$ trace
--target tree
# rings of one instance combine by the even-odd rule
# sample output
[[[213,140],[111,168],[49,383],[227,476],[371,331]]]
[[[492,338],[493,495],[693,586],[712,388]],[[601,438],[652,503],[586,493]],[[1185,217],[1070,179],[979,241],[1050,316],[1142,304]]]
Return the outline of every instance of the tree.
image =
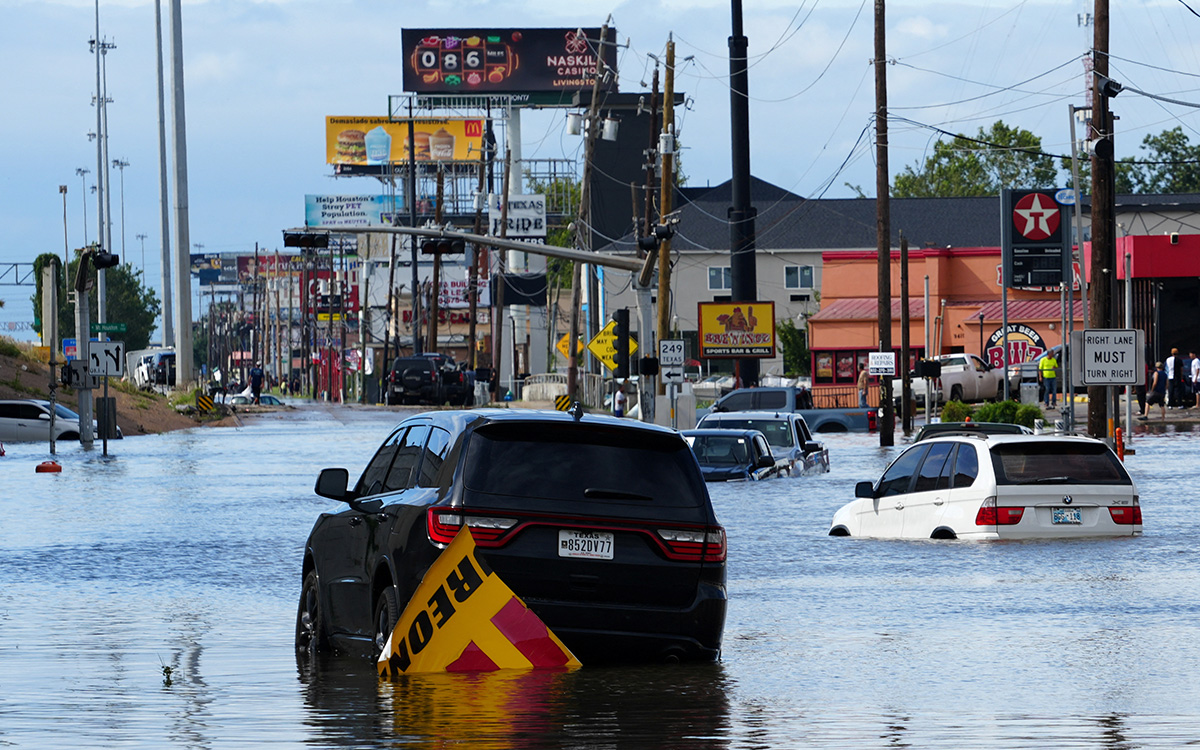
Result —
[[[934,153],[921,165],[908,166],[893,180],[892,195],[899,198],[916,197],[950,197],[995,196],[1004,188],[1030,188],[1054,185],[1057,179],[1057,171],[1052,157],[1041,152],[1041,139],[1029,131],[1009,127],[998,120],[988,132],[981,128],[974,138],[959,134],[949,142],[939,141],[934,146]]]
[[[1133,180],[1136,192],[1144,194],[1171,194],[1200,192],[1200,146],[1192,146],[1181,125],[1157,135],[1146,135],[1140,148],[1147,153],[1142,162],[1169,162],[1165,163],[1138,163]]]
[[[798,329],[790,319],[783,319],[776,324],[776,332],[782,348],[783,365],[785,376],[808,376],[811,371],[810,367],[811,363],[810,352],[807,343],[807,331],[803,329]]]
[[[1133,194],[1138,192],[1135,186],[1135,179],[1137,167],[1132,158],[1127,158],[1115,162],[1115,191],[1119,194]],[[1086,195],[1090,194],[1091,182],[1091,175],[1090,171],[1091,161],[1087,154],[1080,154],[1079,171],[1081,187],[1081,194]],[[1070,157],[1064,157],[1060,162],[1061,167],[1067,174],[1067,184],[1070,184],[1072,178]]]
[[[142,272],[125,263],[106,270],[106,308],[108,321],[126,323],[127,331],[115,337],[125,342],[128,351],[147,348],[161,308],[155,292],[142,284]],[[77,340],[90,339],[90,332],[75,332],[75,307],[66,290],[73,289],[79,261],[78,251],[59,286],[59,334],[67,338],[73,331]],[[53,253],[44,253],[35,260],[35,273],[37,277],[37,290],[31,298],[36,317],[40,318],[41,302],[41,269],[53,259],[61,262]],[[98,321],[98,301],[94,286],[96,270],[89,264],[88,271],[93,287],[89,295],[90,320]],[[41,332],[40,322],[36,327]]]

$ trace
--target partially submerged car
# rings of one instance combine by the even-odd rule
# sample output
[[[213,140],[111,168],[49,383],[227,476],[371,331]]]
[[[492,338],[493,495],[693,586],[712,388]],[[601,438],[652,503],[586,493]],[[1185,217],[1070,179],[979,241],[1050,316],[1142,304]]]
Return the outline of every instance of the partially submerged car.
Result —
[[[914,436],[913,443],[929,438],[950,435],[1013,434],[1033,434],[1032,430],[1022,425],[1008,423],[986,422],[937,422],[923,425]]]
[[[829,470],[829,450],[820,442],[814,440],[803,416],[793,412],[763,412],[741,411],[737,412],[712,412],[703,417],[696,427],[700,429],[723,429],[756,430],[764,434],[775,458],[788,463],[792,474],[824,473]]]
[[[51,405],[48,400],[38,399],[13,399],[0,401],[0,442],[49,441],[51,434],[51,411],[54,411],[54,439],[65,441],[80,440],[80,414],[60,404]],[[124,437],[120,427],[116,425],[116,438]],[[93,434],[98,434],[98,423],[93,419]]]
[[[1101,536],[1134,536],[1142,534],[1142,514],[1136,487],[1120,460],[1104,442],[1084,437],[1048,435],[960,435],[918,441],[897,456],[876,482],[863,481],[856,484],[856,499],[840,508],[834,515],[829,535],[919,539],[1026,539]]]
[[[306,542],[301,573],[302,589],[296,622],[296,647],[302,653],[331,649],[376,658],[401,612],[432,563],[461,530],[472,534],[481,558],[583,662],[713,660],[719,655],[726,609],[726,543],[697,464],[686,442],[674,431],[625,419],[550,411],[485,409],[435,411],[411,416],[393,429],[352,487],[346,469],[325,469],[317,479],[316,494],[345,503],[342,509],[321,514]]]
[[[713,429],[681,430],[681,434],[688,443],[697,459],[706,482],[749,480],[758,480],[790,475],[792,467],[792,462],[774,456],[765,436],[759,430]]]

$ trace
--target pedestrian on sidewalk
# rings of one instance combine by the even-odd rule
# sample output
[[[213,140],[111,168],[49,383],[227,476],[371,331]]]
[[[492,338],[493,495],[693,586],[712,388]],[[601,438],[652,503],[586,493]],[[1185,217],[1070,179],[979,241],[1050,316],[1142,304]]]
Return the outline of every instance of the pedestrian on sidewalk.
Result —
[[[1045,407],[1054,409],[1057,405],[1057,376],[1058,362],[1052,350],[1048,350],[1039,363],[1039,375],[1045,388]]]
[[[1194,351],[1190,353],[1191,361],[1191,369],[1190,378],[1191,376],[1192,389],[1195,399],[1195,407],[1200,409],[1200,360]]]
[[[613,398],[613,410],[614,416],[620,418],[624,416],[626,408],[627,398],[625,391],[625,384],[623,383],[618,386]]]
[[[1184,362],[1177,348],[1171,348],[1171,354],[1165,362],[1165,376],[1168,383],[1168,393],[1167,404],[1172,408],[1183,408],[1183,390]]]
[[[869,386],[869,376],[867,368],[865,364],[860,363],[859,368],[859,373],[857,379],[857,386],[860,408],[868,408],[868,403],[867,397]]]
[[[1165,420],[1166,410],[1165,406],[1167,387],[1167,379],[1163,362],[1159,361],[1155,363],[1155,370],[1152,375],[1151,383],[1147,393],[1146,406],[1145,412],[1138,417],[1145,421],[1148,417],[1151,406],[1157,404],[1161,411],[1161,419]]]

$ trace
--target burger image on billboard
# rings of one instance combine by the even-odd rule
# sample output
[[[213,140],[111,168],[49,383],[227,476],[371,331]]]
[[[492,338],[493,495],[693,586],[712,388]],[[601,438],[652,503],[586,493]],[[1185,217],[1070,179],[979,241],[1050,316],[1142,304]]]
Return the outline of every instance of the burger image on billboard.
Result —
[[[336,160],[340,163],[362,164],[366,162],[366,151],[365,134],[362,130],[353,129],[342,131],[338,134],[336,144]]]

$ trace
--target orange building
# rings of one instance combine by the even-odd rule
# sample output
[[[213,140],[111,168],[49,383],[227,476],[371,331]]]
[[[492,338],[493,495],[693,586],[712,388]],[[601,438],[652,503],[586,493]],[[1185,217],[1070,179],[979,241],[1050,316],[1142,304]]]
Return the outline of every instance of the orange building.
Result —
[[[1004,316],[1001,279],[1001,251],[999,247],[929,248],[908,251],[910,366],[926,354],[926,326],[928,317],[930,355],[971,352],[996,365],[1003,364]],[[866,364],[868,352],[879,351],[877,254],[873,251],[832,251],[824,253],[821,310],[809,319],[809,344],[812,355],[814,384],[853,385],[860,362]],[[1008,289],[1007,317],[1010,361],[1023,361],[1049,347],[1063,343],[1063,296],[1057,288]],[[901,309],[900,252],[894,249],[891,256],[891,342],[899,363],[901,344]],[[1083,328],[1083,305],[1077,287],[1074,293],[1074,327]],[[928,278],[930,315],[925,314],[925,279]]]

